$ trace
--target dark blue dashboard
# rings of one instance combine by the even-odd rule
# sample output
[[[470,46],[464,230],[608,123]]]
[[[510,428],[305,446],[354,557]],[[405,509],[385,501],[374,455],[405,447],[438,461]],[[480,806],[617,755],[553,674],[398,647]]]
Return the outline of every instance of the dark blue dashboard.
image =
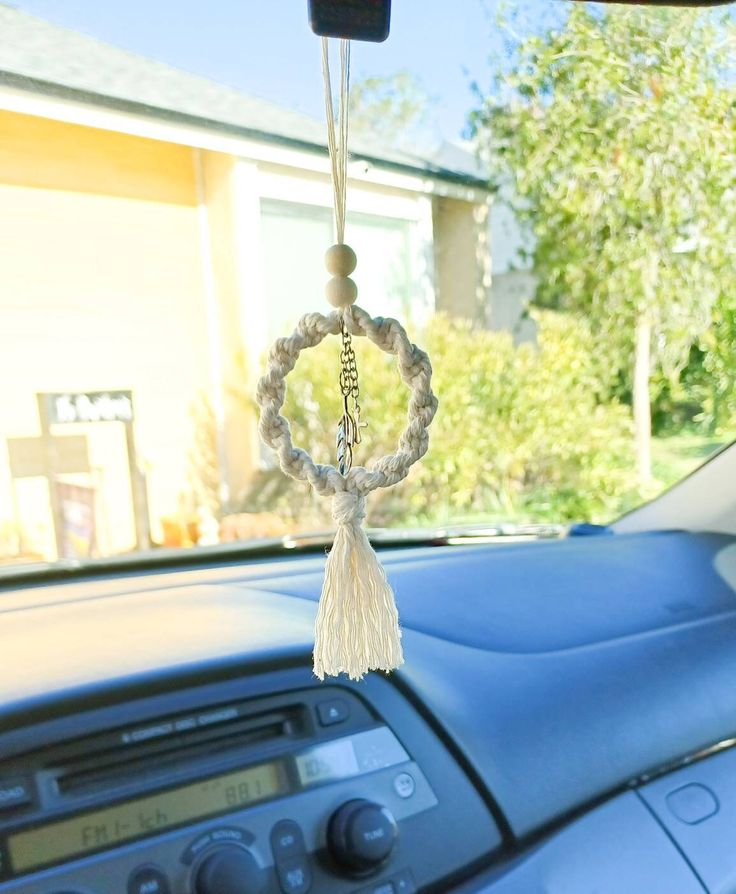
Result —
[[[736,735],[736,539],[724,535],[669,533],[576,538],[547,542],[391,550],[381,556],[396,592],[403,627],[406,665],[384,683],[334,681],[382,713],[382,692],[393,691],[442,746],[478,794],[496,832],[488,833],[486,853],[468,867],[471,878],[456,890],[584,892],[728,891],[719,878],[736,879],[736,859],[709,874],[707,857],[692,858],[667,799],[672,790],[698,784],[713,794],[719,809],[690,825],[717,832],[736,779],[731,750],[704,758]],[[315,604],[320,590],[323,558],[292,556],[278,560],[88,579],[6,590],[0,597],[0,756],[23,753],[31,730],[72,728],[76,717],[94,710],[109,713],[146,696],[166,700],[193,686],[223,686],[233,678],[266,680],[295,671],[308,686],[318,686],[308,673]],[[611,833],[633,849],[614,861],[618,888],[606,876]],[[707,782],[677,776],[695,771],[709,777]],[[577,853],[577,870],[565,870],[572,852]]]

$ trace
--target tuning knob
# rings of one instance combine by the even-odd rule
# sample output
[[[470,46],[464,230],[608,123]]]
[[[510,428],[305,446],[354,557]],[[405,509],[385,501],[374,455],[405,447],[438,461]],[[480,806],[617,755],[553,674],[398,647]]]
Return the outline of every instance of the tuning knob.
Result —
[[[342,866],[357,873],[364,873],[376,868],[386,861],[393,851],[398,835],[398,828],[394,817],[386,807],[363,799],[356,799],[345,803],[334,813],[329,822],[327,833],[328,845],[333,858]]]
[[[252,854],[243,848],[233,846],[220,849],[206,857],[196,873],[194,890],[196,894],[260,894],[264,887],[264,874]]]

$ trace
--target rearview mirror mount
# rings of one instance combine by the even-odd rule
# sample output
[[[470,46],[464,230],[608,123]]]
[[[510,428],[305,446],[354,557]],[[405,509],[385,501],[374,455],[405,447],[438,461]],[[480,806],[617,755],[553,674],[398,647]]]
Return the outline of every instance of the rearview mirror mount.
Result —
[[[309,0],[309,16],[312,29],[317,35],[372,42],[384,42],[390,34],[391,0]]]

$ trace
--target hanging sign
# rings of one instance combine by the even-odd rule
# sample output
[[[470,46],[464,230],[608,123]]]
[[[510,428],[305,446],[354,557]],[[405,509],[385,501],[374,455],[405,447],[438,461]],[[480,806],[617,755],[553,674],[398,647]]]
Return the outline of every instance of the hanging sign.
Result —
[[[94,391],[79,393],[48,393],[43,396],[46,403],[48,423],[55,424],[104,422],[120,422],[127,423],[133,421],[133,408],[132,391]]]

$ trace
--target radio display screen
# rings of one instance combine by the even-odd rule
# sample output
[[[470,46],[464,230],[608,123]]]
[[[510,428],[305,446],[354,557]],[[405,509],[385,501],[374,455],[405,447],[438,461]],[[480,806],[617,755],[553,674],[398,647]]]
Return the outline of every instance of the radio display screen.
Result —
[[[235,810],[253,803],[286,793],[288,786],[285,768],[281,762],[270,762],[175,788],[17,833],[8,837],[7,846],[14,872],[19,873],[150,835],[193,821]]]

